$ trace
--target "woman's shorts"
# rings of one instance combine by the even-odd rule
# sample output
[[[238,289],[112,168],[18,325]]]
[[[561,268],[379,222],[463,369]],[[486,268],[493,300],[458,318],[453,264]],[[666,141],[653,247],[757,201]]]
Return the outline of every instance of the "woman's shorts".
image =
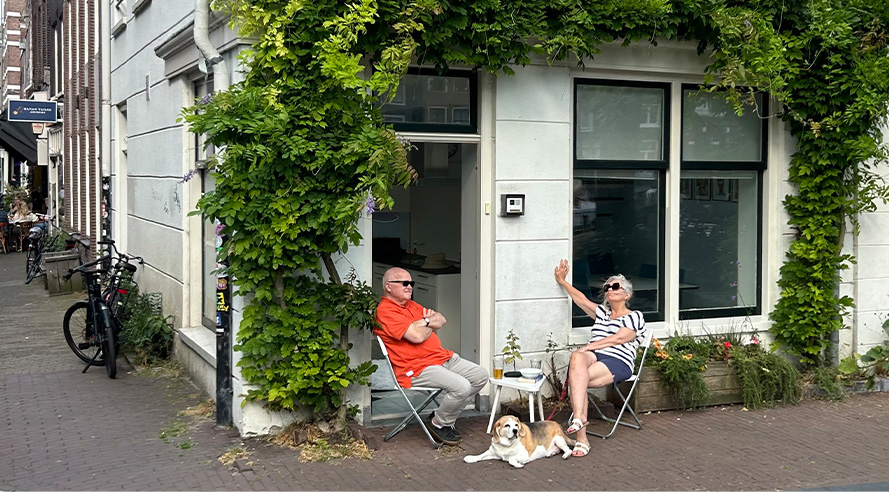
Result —
[[[609,370],[613,376],[615,383],[627,380],[632,374],[631,369],[622,361],[614,357],[596,352],[595,354],[598,362],[602,362]]]

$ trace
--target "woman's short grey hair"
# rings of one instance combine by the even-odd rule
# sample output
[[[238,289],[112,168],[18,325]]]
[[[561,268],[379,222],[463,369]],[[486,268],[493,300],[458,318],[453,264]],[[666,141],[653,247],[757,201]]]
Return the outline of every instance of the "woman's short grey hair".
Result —
[[[607,306],[610,310],[611,307],[608,303],[605,288],[605,286],[613,283],[618,282],[631,299],[633,295],[633,283],[622,274],[617,274],[609,277],[604,283],[602,287],[602,292],[603,304]],[[629,308],[629,298],[626,303]]]

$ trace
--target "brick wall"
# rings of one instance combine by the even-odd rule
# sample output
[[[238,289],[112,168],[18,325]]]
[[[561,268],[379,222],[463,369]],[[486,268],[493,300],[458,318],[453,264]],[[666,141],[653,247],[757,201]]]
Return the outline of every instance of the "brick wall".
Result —
[[[30,21],[27,33],[23,32],[23,36],[28,36],[31,51],[30,56],[31,63],[29,73],[25,75],[30,78],[29,82],[30,88],[26,87],[24,97],[29,99],[33,92],[48,89],[48,79],[50,64],[51,34],[47,12],[47,0],[29,0]]]
[[[26,4],[26,0],[5,0],[4,5],[4,11],[2,15],[4,44],[5,48],[3,55],[2,66],[3,85],[2,90],[2,104],[5,108],[7,98],[20,98],[22,89],[21,64],[21,54],[20,43],[23,39],[21,32],[21,20]]]
[[[95,98],[101,97],[100,52],[95,40],[100,25],[96,9],[98,0],[72,0],[65,4],[64,16],[66,29],[64,50],[66,54],[65,70],[65,157],[66,209],[65,226],[91,239],[93,252],[100,237],[99,198],[100,167],[99,162],[99,113]]]

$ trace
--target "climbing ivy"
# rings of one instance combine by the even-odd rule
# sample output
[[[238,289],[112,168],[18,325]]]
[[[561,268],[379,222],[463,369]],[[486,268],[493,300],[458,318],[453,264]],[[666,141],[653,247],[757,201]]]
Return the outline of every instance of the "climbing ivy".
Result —
[[[375,208],[391,207],[390,186],[407,185],[416,175],[406,161],[406,148],[381,119],[376,95],[392,93],[411,62],[445,69],[456,64],[495,74],[513,74],[512,66],[528,64],[535,55],[554,63],[590,63],[604,43],[655,43],[662,39],[690,40],[713,61],[701,78],[715,89],[723,89],[741,112],[752,100],[748,87],[767,91],[780,102],[777,117],[787,121],[799,147],[790,164],[790,181],[798,190],[784,199],[791,225],[798,231],[781,272],[782,296],[772,315],[777,343],[806,363],[822,362],[831,332],[843,327],[840,318],[852,301],[837,294],[838,274],[852,259],[841,252],[844,223],[887,194],[872,167],[886,159],[880,130],[889,100],[886,30],[889,12],[884,2],[825,0],[712,0],[487,0],[469,1],[429,0],[313,0],[214,0],[213,8],[227,13],[239,34],[257,39],[242,61],[247,70],[243,81],[182,111],[193,132],[206,133],[209,142],[226,149],[215,168],[218,188],[201,199],[198,206],[206,218],[220,220],[232,240],[222,253],[240,294],[250,297],[237,342],[244,376],[259,388],[249,391],[248,399],[268,402],[274,408],[311,407],[317,415],[345,414],[344,387],[364,380],[371,369],[368,365],[348,366],[348,329],[370,326],[373,297],[365,285],[342,281],[331,256],[359,243],[358,219]]]

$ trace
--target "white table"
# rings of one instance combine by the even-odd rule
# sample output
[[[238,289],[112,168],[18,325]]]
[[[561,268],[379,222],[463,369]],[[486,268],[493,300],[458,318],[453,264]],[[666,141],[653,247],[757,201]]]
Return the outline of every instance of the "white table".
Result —
[[[540,390],[546,378],[539,379],[536,383],[520,383],[516,377],[505,377],[500,379],[490,378],[490,383],[495,386],[494,400],[492,406],[487,433],[491,433],[495,415],[498,409],[500,394],[503,387],[511,388],[528,393],[528,397],[530,414],[530,420],[533,424],[535,420],[535,408],[534,397],[536,394],[540,415],[540,421],[545,420]]]

